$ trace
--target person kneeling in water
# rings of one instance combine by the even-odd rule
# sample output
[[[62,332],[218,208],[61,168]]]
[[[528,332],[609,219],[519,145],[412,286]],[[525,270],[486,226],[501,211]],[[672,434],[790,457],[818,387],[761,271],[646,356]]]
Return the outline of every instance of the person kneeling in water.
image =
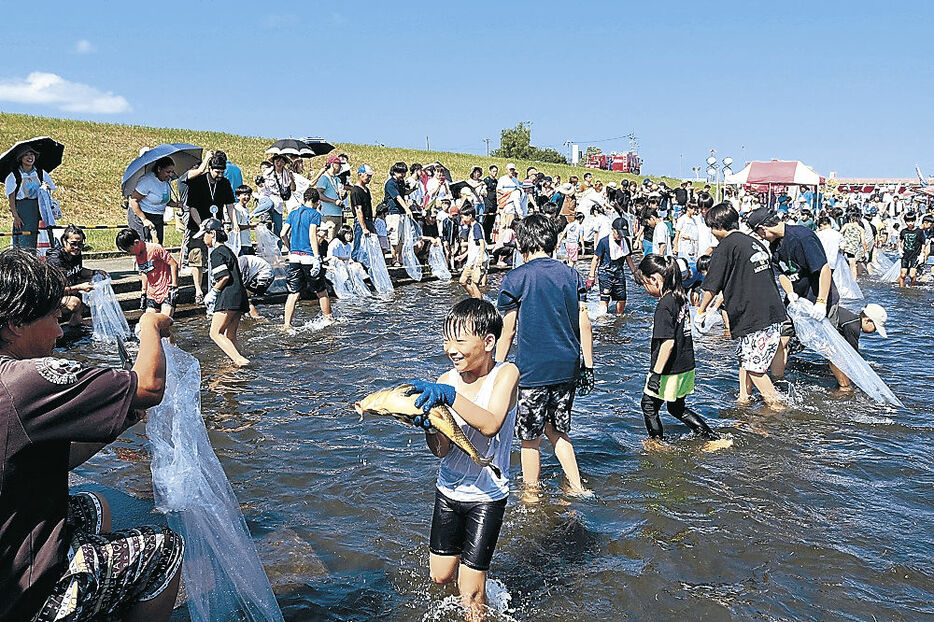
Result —
[[[443,327],[444,349],[453,364],[453,369],[441,375],[437,383],[413,382],[413,393],[420,393],[414,404],[425,411],[426,417],[416,417],[416,424],[426,428],[426,443],[433,454],[441,458],[430,537],[430,573],[434,583],[446,584],[456,580],[463,604],[471,616],[480,615],[486,602],[485,581],[502,524],[509,490],[510,453],[514,432],[519,372],[514,363],[494,362],[495,347],[503,328],[503,320],[493,305],[481,299],[469,298],[456,304],[447,314]],[[433,428],[426,413],[437,404],[449,406],[458,425],[480,454],[491,458],[502,474],[498,478],[491,469],[476,465],[468,455]]]
[[[659,416],[660,406],[665,403],[669,413],[687,425],[697,435],[707,440],[716,440],[720,438],[700,417],[685,405],[685,397],[694,392],[695,362],[688,301],[682,284],[680,267],[674,258],[651,254],[643,258],[639,266],[644,287],[651,296],[659,299],[654,315],[654,322],[651,343],[651,365],[641,402],[645,424],[651,440],[658,442],[663,440],[663,428]]]

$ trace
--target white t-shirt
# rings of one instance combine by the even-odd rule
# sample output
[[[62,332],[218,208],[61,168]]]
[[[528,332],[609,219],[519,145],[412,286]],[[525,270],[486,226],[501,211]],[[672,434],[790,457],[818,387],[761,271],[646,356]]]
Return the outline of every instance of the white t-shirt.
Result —
[[[575,221],[568,224],[563,231],[566,243],[575,244],[579,246],[583,243],[583,226]]]
[[[669,231],[667,225],[663,222],[659,222],[654,229],[652,243],[652,252],[655,254],[662,254],[661,246],[665,245],[664,253],[667,257],[671,252]]]
[[[350,259],[351,255],[352,247],[350,243],[345,242],[336,236],[328,245],[328,257],[334,257],[340,259]]]
[[[719,242],[710,229],[706,224],[702,215],[699,213],[694,216],[695,223],[697,228],[697,251],[698,255],[703,254],[709,248],[716,248]]]
[[[35,166],[29,173],[24,173],[20,170],[22,181],[18,192],[15,198],[16,200],[27,199],[38,199],[38,190],[41,184]],[[9,196],[14,192],[16,185],[16,181],[13,173],[9,173],[5,181],[5,196]],[[43,171],[43,176],[42,181],[47,182],[52,190],[57,189],[48,173]]]
[[[238,201],[234,204],[234,208],[238,224],[241,228],[240,233],[240,238],[241,246],[249,247],[251,243],[250,229],[248,228],[250,221],[249,210]]]
[[[162,215],[165,213],[166,205],[171,198],[171,189],[169,181],[160,181],[153,172],[149,172],[141,177],[135,189],[135,191],[144,197],[139,202],[140,207],[145,214]]]
[[[254,255],[244,255],[237,258],[243,282],[246,283],[258,276],[270,279],[274,277],[272,267],[264,258]]]
[[[697,241],[698,235],[697,226],[694,218],[685,214],[680,216],[675,225],[675,229],[680,233],[678,253],[679,256],[695,258],[697,254]]]
[[[815,232],[823,247],[828,263],[832,268],[836,266],[838,259],[839,253],[843,239],[841,233],[831,228],[819,230]]]

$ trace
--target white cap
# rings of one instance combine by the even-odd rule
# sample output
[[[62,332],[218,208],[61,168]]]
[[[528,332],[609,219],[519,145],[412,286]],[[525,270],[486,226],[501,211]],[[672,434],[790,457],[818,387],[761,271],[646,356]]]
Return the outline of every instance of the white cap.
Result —
[[[509,169],[517,170],[516,169],[516,165],[513,163],[508,163],[506,166],[507,171]]]
[[[887,334],[885,328],[885,324],[887,320],[887,313],[884,308],[877,304],[872,303],[867,305],[863,308],[862,313],[865,317],[872,321],[879,335],[884,338],[887,338]]]

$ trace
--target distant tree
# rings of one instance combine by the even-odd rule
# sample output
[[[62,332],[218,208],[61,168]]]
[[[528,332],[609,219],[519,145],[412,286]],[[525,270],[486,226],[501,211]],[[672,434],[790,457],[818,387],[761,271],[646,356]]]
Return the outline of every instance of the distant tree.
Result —
[[[491,156],[498,158],[536,161],[567,164],[567,159],[555,149],[539,148],[530,145],[530,129],[521,122],[516,127],[502,130],[500,146],[492,152]]]
[[[602,149],[598,147],[594,146],[588,146],[584,154],[584,159],[586,160],[590,158],[591,156],[598,155],[602,153]]]

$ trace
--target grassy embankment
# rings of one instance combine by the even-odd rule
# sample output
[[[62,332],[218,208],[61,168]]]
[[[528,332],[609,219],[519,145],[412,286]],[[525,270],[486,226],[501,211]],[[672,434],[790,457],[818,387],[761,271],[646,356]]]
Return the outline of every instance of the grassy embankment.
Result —
[[[65,215],[64,223],[71,222],[84,226],[125,224],[125,216],[119,183],[127,164],[137,156],[140,147],[172,142],[184,142],[223,151],[243,170],[245,183],[251,183],[264,157],[264,151],[275,139],[240,136],[226,133],[108,124],[4,113],[0,112],[0,152],[17,141],[37,136],[49,135],[66,146],[63,164],[52,173],[59,190],[55,193]],[[485,173],[488,165],[497,164],[502,172],[506,161],[469,154],[403,149],[342,143],[334,143],[338,153],[348,153],[354,166],[366,162],[376,170],[373,186],[377,201],[382,198],[382,183],[391,164],[398,161],[427,163],[438,160],[450,169],[455,179],[464,179],[473,165],[483,166]],[[559,174],[564,181],[572,174],[582,175],[587,169],[562,165],[516,160],[515,164],[524,172],[527,166],[534,165],[551,175]],[[89,231],[88,240],[93,250],[114,250],[114,231]],[[595,177],[607,182],[644,178],[610,171],[594,171]],[[10,232],[11,222],[9,212],[5,207],[0,213],[0,229]],[[178,245],[180,237],[170,225],[167,229],[167,245]],[[324,157],[309,161],[312,168],[323,166]],[[1,237],[0,246],[9,245],[10,237]],[[670,185],[677,180],[665,177],[653,178],[666,180]]]

